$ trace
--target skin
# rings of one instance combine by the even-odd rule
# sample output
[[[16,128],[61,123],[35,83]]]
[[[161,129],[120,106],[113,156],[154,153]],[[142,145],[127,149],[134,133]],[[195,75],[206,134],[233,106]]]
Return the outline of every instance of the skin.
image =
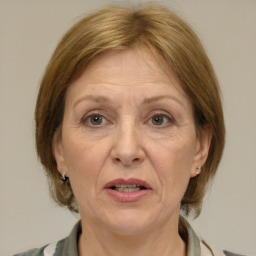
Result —
[[[209,129],[204,129],[198,139],[196,132],[191,103],[181,88],[175,76],[162,59],[156,58],[150,51],[129,49],[109,53],[96,58],[78,79],[72,83],[67,92],[63,123],[59,136],[55,135],[54,146],[54,152],[59,172],[64,171],[69,178],[74,194],[79,205],[82,224],[82,234],[79,240],[79,255],[177,255],[181,256],[186,254],[186,246],[178,233],[178,226],[180,203],[185,192],[190,178],[196,177],[196,167],[203,165],[206,160],[209,148],[211,136]],[[152,188],[151,192],[135,202],[120,202],[113,199],[104,188],[107,182],[118,178],[136,178],[146,181]]]

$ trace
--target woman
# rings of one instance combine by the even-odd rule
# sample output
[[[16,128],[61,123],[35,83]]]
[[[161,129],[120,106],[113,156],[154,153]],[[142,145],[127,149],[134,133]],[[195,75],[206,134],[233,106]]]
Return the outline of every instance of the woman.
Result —
[[[37,151],[47,173],[53,198],[60,205],[80,214],[81,220],[74,228],[69,237],[58,242],[18,255],[175,255],[179,256],[212,255],[225,255],[213,251],[205,242],[200,241],[188,223],[180,214],[199,216],[203,198],[209,182],[213,179],[223,151],[225,132],[221,102],[218,83],[211,65],[198,38],[188,25],[173,13],[164,8],[150,5],[135,11],[123,8],[114,7],[101,10],[86,17],[73,26],[66,34],[57,47],[49,63],[40,87],[35,114]]]

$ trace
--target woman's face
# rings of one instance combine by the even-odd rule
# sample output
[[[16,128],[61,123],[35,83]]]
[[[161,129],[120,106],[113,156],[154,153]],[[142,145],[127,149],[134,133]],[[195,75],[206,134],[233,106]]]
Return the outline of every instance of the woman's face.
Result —
[[[82,220],[88,225],[97,226],[121,234],[132,234],[151,231],[159,228],[163,225],[168,226],[178,225],[178,219],[181,200],[186,190],[190,178],[196,176],[196,167],[203,164],[207,156],[210,138],[209,132],[202,133],[199,140],[196,133],[191,103],[182,90],[174,75],[168,68],[164,61],[156,58],[148,51],[123,50],[110,53],[97,58],[84,72],[79,79],[72,83],[67,92],[65,109],[61,135],[54,141],[54,152],[59,171],[64,171],[69,178],[76,199],[79,205]]]

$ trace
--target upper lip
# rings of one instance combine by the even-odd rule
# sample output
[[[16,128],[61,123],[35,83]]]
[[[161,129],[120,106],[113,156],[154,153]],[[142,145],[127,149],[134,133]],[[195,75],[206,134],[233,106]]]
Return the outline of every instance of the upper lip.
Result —
[[[145,187],[147,189],[152,189],[150,185],[145,181],[135,178],[131,178],[127,179],[119,178],[120,179],[116,179],[109,182],[103,187],[106,188],[110,188],[116,185],[122,184],[125,185],[135,185]]]

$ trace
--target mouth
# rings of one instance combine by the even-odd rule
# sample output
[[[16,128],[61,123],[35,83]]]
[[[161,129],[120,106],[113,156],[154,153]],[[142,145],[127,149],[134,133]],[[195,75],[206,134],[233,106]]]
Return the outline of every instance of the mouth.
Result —
[[[128,185],[122,184],[119,184],[115,185],[111,187],[110,188],[110,189],[120,192],[126,192],[124,193],[134,192],[146,189],[144,186],[137,185],[133,184],[126,184]]]
[[[117,201],[122,203],[129,202],[136,202],[150,195],[152,191],[152,189],[150,185],[144,181],[138,179],[132,178],[128,179],[118,179],[111,181],[106,184],[104,188],[110,197]]]
[[[133,178],[129,178],[131,179],[118,179],[111,181],[105,185],[104,189],[109,189],[120,192],[127,193],[135,192],[143,190],[152,190],[151,186],[147,183],[145,181]]]

